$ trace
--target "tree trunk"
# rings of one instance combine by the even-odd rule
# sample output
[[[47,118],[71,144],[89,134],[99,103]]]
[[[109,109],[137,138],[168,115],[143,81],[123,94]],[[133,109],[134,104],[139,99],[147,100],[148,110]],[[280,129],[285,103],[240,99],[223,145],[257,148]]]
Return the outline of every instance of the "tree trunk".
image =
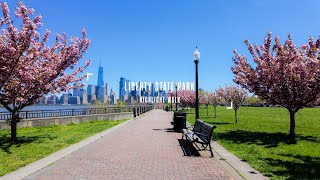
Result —
[[[289,111],[290,113],[290,132],[289,136],[291,140],[295,140],[295,113],[297,112]]]
[[[208,115],[208,105],[206,105],[207,107],[207,117]]]
[[[11,141],[12,143],[16,143],[17,141],[17,122],[19,115],[20,114],[16,111],[13,111],[12,114],[11,123],[10,121],[11,125]]]
[[[235,109],[235,123],[237,123],[238,122],[237,109]]]
[[[216,118],[216,106],[214,106],[214,118]]]

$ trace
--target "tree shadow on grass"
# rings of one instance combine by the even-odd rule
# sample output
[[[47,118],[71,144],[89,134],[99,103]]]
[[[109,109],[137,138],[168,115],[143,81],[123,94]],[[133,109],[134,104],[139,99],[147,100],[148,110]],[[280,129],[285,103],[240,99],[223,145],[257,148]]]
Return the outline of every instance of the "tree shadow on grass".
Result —
[[[4,136],[0,136],[0,149],[1,149],[5,152],[9,154],[13,153],[10,150],[10,149],[12,146],[19,147],[22,145],[32,143],[36,141],[42,142],[42,140],[47,139],[48,139],[52,140],[56,138],[56,137],[51,136],[50,134],[45,134],[47,135],[33,136],[25,136],[17,137],[18,141],[19,142],[13,143],[11,142],[10,137],[3,135]]]
[[[280,143],[293,144],[297,142],[290,140],[287,133],[275,132],[276,133],[262,132],[253,132],[241,130],[238,130],[234,131],[230,131],[222,133],[214,133],[214,138],[219,139],[227,141],[232,141],[233,143],[242,144],[251,144],[262,145],[268,148],[277,147]],[[296,141],[303,140],[318,143],[320,142],[316,137],[311,136],[307,136],[297,135]]]
[[[286,179],[319,179],[320,177],[320,158],[318,157],[302,156],[298,155],[286,154],[279,154],[279,155],[291,158],[295,158],[294,159],[293,161],[288,161],[279,159],[267,158],[263,159],[264,161],[272,166],[277,167],[277,166],[285,168],[282,170],[278,170],[272,173],[278,176],[286,176]]]
[[[224,125],[233,124],[235,123],[223,122],[205,122],[212,125]]]

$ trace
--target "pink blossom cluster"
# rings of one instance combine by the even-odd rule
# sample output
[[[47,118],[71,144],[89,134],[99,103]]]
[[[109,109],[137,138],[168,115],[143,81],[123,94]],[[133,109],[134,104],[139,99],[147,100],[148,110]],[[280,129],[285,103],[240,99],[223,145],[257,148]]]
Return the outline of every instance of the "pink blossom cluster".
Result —
[[[1,5],[3,16],[0,21],[1,30],[0,39],[0,103],[9,108],[8,104],[12,104],[19,109],[31,104],[40,97],[50,92],[54,93],[56,92],[65,91],[70,88],[81,86],[78,82],[82,80],[85,76],[76,76],[80,73],[82,73],[85,68],[89,66],[90,61],[86,61],[83,66],[76,68],[75,67],[89,47],[90,41],[86,36],[86,32],[84,28],[82,30],[82,38],[73,37],[68,40],[65,33],[56,35],[52,48],[46,45],[51,33],[48,29],[41,39],[38,29],[42,24],[41,20],[43,16],[39,15],[33,16],[34,10],[30,7],[26,7],[21,1],[14,13],[16,18],[20,18],[22,23],[16,27],[10,17],[10,12],[7,4],[4,1]],[[66,72],[67,68],[70,73]]]
[[[235,76],[234,81],[238,84],[267,101],[269,104],[280,105],[286,108],[291,112],[296,112],[304,106],[314,102],[320,94],[320,54],[319,50],[320,46],[320,37],[315,42],[312,37],[309,37],[308,43],[297,48],[289,34],[288,38],[282,45],[278,36],[274,38],[274,43],[272,43],[271,33],[270,31],[265,39],[263,44],[259,46],[255,44],[251,44],[246,40],[245,42],[256,66],[252,66],[244,55],[241,55],[234,51],[235,56],[233,59],[235,65],[231,68]]]
[[[200,91],[199,96],[199,103],[202,104],[209,105],[213,105],[218,103],[219,99],[216,94],[215,92],[205,91]]]
[[[180,99],[180,105],[183,107],[194,107],[195,105],[195,91],[187,90],[181,90],[177,92],[177,95]],[[169,92],[168,95],[169,98],[171,95],[170,93],[172,93],[172,97],[175,97],[176,96],[176,92]]]
[[[230,103],[231,103],[232,101],[234,110],[238,110],[241,105],[245,100],[248,94],[247,93],[245,90],[239,87],[235,86],[225,86],[220,88],[216,90],[218,96],[223,98],[226,101]]]
[[[223,98],[216,92],[218,91],[213,91],[215,92],[206,92],[206,96],[207,100],[206,100],[208,104],[212,104],[214,106],[218,106],[221,102],[222,104]]]
[[[222,97],[218,96],[219,95],[215,92],[204,91],[200,91],[199,94],[199,104],[209,105],[213,105],[216,106],[220,103],[222,102]],[[195,91],[187,90],[181,90],[179,91],[177,96],[180,97],[180,102],[183,107],[194,107],[195,105]],[[168,92],[167,97],[170,98],[171,96],[174,97],[176,96],[176,92]]]

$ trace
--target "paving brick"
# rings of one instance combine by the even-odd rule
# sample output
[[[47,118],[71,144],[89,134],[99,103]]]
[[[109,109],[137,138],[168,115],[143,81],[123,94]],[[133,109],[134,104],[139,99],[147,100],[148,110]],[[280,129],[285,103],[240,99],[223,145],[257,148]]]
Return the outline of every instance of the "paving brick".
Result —
[[[225,165],[221,165],[220,160],[214,158],[210,158],[210,151],[201,151],[199,156],[185,156],[179,142],[181,142],[181,133],[177,133],[170,131],[172,118],[172,113],[161,110],[152,110],[94,142],[76,151],[64,158],[28,176],[24,179],[149,179],[242,179],[233,168]]]

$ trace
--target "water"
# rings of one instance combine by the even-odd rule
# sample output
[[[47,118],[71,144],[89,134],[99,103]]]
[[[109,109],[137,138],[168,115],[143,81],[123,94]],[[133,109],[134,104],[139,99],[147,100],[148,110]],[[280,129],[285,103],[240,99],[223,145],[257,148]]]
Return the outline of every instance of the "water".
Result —
[[[26,111],[41,110],[52,110],[69,109],[80,109],[94,107],[91,105],[31,105],[33,106],[28,106],[23,109],[22,110],[22,111]],[[0,112],[8,112],[4,107],[0,107]]]

